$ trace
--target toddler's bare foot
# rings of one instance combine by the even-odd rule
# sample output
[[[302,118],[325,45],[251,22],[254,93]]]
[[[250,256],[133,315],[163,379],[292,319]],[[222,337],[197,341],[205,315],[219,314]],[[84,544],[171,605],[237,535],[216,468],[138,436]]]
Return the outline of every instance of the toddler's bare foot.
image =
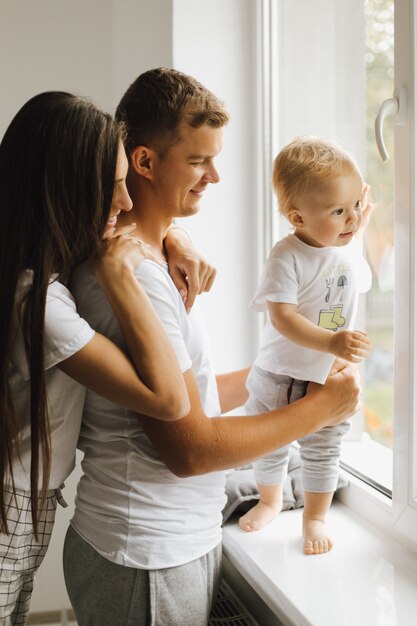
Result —
[[[260,498],[258,503],[247,513],[240,518],[239,525],[242,530],[249,532],[260,530],[274,519],[279,514],[282,509],[283,503],[283,484],[269,485],[258,484]]]
[[[303,519],[304,554],[309,555],[323,554],[331,550],[333,546],[333,542],[329,535],[324,521],[316,519]]]
[[[249,532],[259,530],[271,522],[280,512],[282,508],[282,503],[277,503],[277,505],[271,505],[259,501],[254,507],[239,519],[239,525],[242,530]]]

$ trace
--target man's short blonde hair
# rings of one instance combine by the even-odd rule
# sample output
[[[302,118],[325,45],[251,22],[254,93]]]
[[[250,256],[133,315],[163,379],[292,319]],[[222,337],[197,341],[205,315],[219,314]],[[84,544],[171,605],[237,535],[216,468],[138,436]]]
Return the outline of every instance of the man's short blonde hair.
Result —
[[[359,173],[359,169],[353,158],[344,150],[338,146],[326,140],[311,136],[301,136],[296,138],[279,152],[273,163],[272,184],[278,200],[278,206],[280,213],[287,217],[290,209],[294,207],[298,197],[323,178],[332,177],[337,177],[343,174],[355,171]]]

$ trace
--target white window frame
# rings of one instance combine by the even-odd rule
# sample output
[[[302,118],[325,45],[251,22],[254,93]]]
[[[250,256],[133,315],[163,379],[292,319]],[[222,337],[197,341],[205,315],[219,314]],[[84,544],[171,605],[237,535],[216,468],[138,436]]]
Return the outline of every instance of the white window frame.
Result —
[[[414,93],[416,68],[414,58],[415,35],[417,31],[417,0],[395,0],[395,89],[405,86],[408,103],[406,119],[404,125],[394,125],[395,141],[395,250],[402,252],[396,254],[395,273],[396,287],[394,332],[395,338],[394,465],[393,488],[393,527],[403,538],[417,545],[417,495],[416,460],[417,456],[415,403],[417,342],[416,333],[416,320],[417,316],[415,254],[416,231],[415,212],[416,188],[415,165],[416,146]]]
[[[395,343],[395,400],[394,404],[393,489],[392,500],[358,478],[349,476],[350,487],[342,492],[341,499],[349,506],[417,553],[417,436],[414,389],[417,389],[417,369],[416,365],[417,345],[416,321],[417,315],[417,273],[414,269],[417,261],[415,246],[417,232],[414,211],[416,195],[415,159],[417,139],[414,126],[415,104],[409,107],[404,125],[395,125],[395,249],[402,252],[396,255],[396,283],[395,308],[397,312],[394,325]],[[261,0],[258,4],[258,95],[258,127],[262,130],[258,134],[258,199],[259,213],[257,266],[261,267],[273,243],[274,227],[274,212],[270,181],[271,162],[277,151],[272,139],[277,137],[274,126],[274,112],[279,114],[277,93],[279,89],[272,78],[277,75],[277,49],[278,31],[275,0]],[[395,0],[395,88],[406,87],[408,103],[413,103],[416,68],[414,61],[414,35],[417,31],[417,0]]]

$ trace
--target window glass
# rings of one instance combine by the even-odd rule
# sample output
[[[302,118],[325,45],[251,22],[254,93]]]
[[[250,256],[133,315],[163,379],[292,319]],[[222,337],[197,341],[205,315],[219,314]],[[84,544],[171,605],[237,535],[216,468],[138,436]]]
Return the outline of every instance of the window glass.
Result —
[[[384,137],[390,159],[384,163],[375,148],[374,121],[381,103],[392,96],[394,85],[394,4],[392,0],[365,0],[365,50],[366,86],[366,178],[371,187],[372,197],[377,205],[366,232],[366,253],[373,272],[373,285],[366,297],[366,325],[372,344],[372,352],[364,364],[364,429],[373,439],[392,449],[393,433],[393,319],[394,295],[394,178],[392,118],[386,119]]]

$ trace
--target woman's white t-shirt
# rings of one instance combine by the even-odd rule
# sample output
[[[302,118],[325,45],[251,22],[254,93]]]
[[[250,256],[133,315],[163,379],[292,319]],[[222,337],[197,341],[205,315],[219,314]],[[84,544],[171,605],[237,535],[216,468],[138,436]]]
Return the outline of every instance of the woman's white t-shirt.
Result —
[[[44,349],[47,402],[51,439],[52,464],[49,485],[50,490],[58,488],[71,472],[74,466],[75,452],[80,428],[85,392],[85,388],[60,370],[57,365],[78,351],[92,339],[94,332],[87,322],[78,315],[73,297],[66,287],[55,280],[49,284],[47,295],[45,318],[45,334]],[[15,337],[13,343],[12,359],[9,370],[9,380],[11,385],[14,403],[21,428],[19,447],[20,459],[16,454],[13,462],[13,468],[15,487],[22,490],[30,490],[30,472],[31,446],[29,402],[30,390],[30,380],[22,333],[19,327],[17,314],[15,314]],[[17,298],[18,302],[31,285],[32,273],[28,270],[22,274],[18,285]]]

